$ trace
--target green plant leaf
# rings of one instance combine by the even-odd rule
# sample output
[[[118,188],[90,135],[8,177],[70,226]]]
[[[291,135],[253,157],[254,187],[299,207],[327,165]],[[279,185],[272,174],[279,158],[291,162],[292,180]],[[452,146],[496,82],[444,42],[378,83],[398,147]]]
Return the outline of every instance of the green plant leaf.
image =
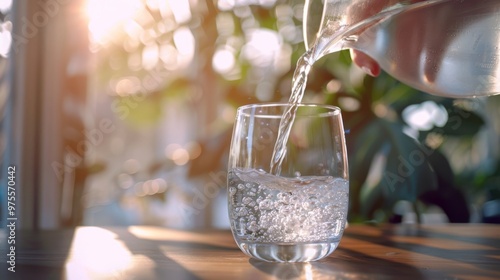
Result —
[[[406,200],[414,202],[424,193],[428,191],[437,189],[438,184],[436,175],[428,160],[428,156],[433,152],[412,138],[403,133],[401,124],[383,121],[381,133],[387,134],[390,145],[390,150],[388,154],[386,167],[380,185],[382,187],[384,196],[386,201],[386,206],[390,207],[399,200]]]
[[[351,168],[350,180],[356,180],[362,182],[366,179],[371,163],[371,161],[383,143],[384,140],[378,132],[380,131],[380,125],[378,121],[374,121],[368,125],[365,129],[356,135],[356,140],[352,149],[353,151],[349,159],[350,164],[352,164],[353,168]]]
[[[456,106],[451,107],[453,108],[448,108],[448,120],[446,124],[442,127],[438,127],[433,129],[432,131],[444,134],[450,136],[462,136],[460,137],[469,136],[475,136],[485,123],[482,117],[474,112],[466,110]]]
[[[466,199],[460,189],[455,186],[454,179],[454,175],[451,167],[446,157],[438,150],[432,150],[428,157],[429,164],[430,164],[435,172],[438,183],[438,188],[435,190],[431,190],[421,195],[421,199],[424,203],[435,205],[441,208],[447,216],[450,222],[458,222],[460,223],[469,222],[470,213],[469,212]]]
[[[380,123],[378,119],[374,121],[370,122],[366,127],[357,133],[347,135],[346,139],[348,143],[347,147],[349,158],[349,170],[351,201],[351,212],[356,215],[357,215],[364,211],[366,200],[361,200],[361,191],[370,169],[373,159],[385,140],[383,136],[379,133],[380,129]]]

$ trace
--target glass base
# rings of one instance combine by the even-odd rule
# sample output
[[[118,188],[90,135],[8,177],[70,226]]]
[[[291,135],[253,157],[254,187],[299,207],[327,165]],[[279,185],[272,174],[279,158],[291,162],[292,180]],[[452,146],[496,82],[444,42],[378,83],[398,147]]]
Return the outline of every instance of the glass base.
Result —
[[[239,247],[243,252],[251,257],[264,261],[271,262],[306,262],[319,260],[329,255],[337,248],[339,241],[335,242],[328,242],[306,243],[291,244],[261,243],[255,243],[243,242],[239,243]]]

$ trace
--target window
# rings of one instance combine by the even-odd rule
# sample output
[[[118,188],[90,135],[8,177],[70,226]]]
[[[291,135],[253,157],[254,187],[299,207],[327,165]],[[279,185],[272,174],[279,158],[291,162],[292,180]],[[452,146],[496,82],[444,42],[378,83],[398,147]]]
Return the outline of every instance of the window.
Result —
[[[9,124],[9,103],[11,102],[9,93],[10,85],[9,78],[10,61],[9,59],[12,42],[12,30],[13,26],[11,17],[12,1],[6,0],[1,0],[0,3],[0,159],[7,159],[9,151],[7,148],[7,134],[10,129]],[[0,177],[0,190],[2,190],[0,194],[0,204],[1,208],[0,213],[0,221],[5,221],[8,215],[6,206],[8,200],[7,196],[9,192],[7,190],[8,186],[8,165],[6,160],[2,160],[0,165],[1,170],[6,172],[1,172]],[[13,198],[10,199],[15,199],[14,195],[11,190],[10,194]],[[0,227],[4,224],[0,223]]]
[[[292,47],[301,42],[299,15],[290,6],[271,1],[240,2],[187,0],[183,1],[136,0],[124,1],[65,0],[3,2],[13,5],[12,9],[2,8],[2,30],[12,31],[11,53],[1,57],[1,70],[11,61],[11,70],[1,72],[2,86],[8,77],[9,88],[1,87],[2,98],[2,148],[3,162],[18,166],[18,176],[21,228],[50,228],[63,226],[151,224],[182,228],[227,226],[225,208],[225,175],[226,153],[236,107],[253,102],[283,99],[278,87],[286,91],[292,83],[286,78],[291,68]],[[260,20],[274,20],[279,28],[261,27]],[[4,15],[12,12],[11,20]]]

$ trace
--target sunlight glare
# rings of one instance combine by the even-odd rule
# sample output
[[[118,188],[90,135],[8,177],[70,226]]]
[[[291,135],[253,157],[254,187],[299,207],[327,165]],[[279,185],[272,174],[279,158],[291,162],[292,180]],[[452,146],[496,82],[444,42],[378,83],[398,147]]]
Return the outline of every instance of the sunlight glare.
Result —
[[[312,269],[312,267],[310,263],[306,263],[304,267],[305,272],[305,276],[306,280],[312,280],[314,279],[314,275]]]
[[[116,82],[116,85],[114,86],[116,94],[120,96],[126,96],[134,94],[140,91],[140,80],[136,77],[130,76],[132,77],[125,77]]]
[[[220,49],[215,52],[215,53],[213,57],[212,65],[215,71],[221,74],[224,74],[230,72],[235,66],[235,60],[234,56],[232,52],[226,49]]]
[[[12,5],[12,0],[0,0],[0,11],[1,13],[5,13],[9,11],[11,9]]]
[[[119,237],[114,233],[107,230],[95,227],[80,228],[76,233],[72,242],[70,256],[66,263],[66,273],[67,277],[74,277],[78,276],[85,279],[115,275],[128,269],[132,263],[132,254],[123,243],[117,239]],[[87,275],[80,275],[84,271]]]
[[[172,155],[172,159],[176,165],[180,166],[185,165],[188,161],[189,163],[189,153],[186,149],[182,148],[178,148],[180,149],[175,150]]]
[[[154,68],[157,64],[159,60],[159,48],[157,44],[152,44],[154,45],[145,46],[142,52],[142,65],[146,70],[150,70]]]
[[[190,20],[192,16],[190,9],[189,1],[169,0],[168,1],[168,3],[171,9],[176,22],[180,24],[184,23]]]
[[[174,43],[176,47],[179,54],[178,61],[180,67],[185,66],[189,64],[193,60],[195,52],[195,40],[194,36],[189,28],[185,27],[179,27],[174,33],[173,40],[174,38]]]
[[[448,114],[445,108],[441,105],[439,105],[432,101],[425,101],[424,103],[411,105],[404,109],[402,114],[403,118],[409,126],[415,129],[422,131],[426,131],[431,129],[435,126],[440,127],[444,126],[448,120]]]
[[[276,32],[266,29],[256,29],[250,32],[247,39],[247,43],[244,47],[243,52],[248,61],[254,65],[258,67],[265,67],[273,64],[276,56],[279,54],[282,44],[278,34]]]
[[[221,13],[216,16],[216,24],[219,36],[224,37],[228,37],[234,33],[235,31],[235,26],[233,18],[230,13]]]
[[[129,248],[130,245],[118,233],[105,229],[97,227],[84,227],[75,231],[69,254],[66,260],[63,275],[63,279],[71,280],[92,279],[121,279],[125,275],[134,274],[139,279],[144,279],[147,275],[141,272],[155,270],[156,264],[149,256],[136,252],[132,253]],[[131,233],[127,232],[124,236],[127,236]]]
[[[127,21],[133,19],[135,12],[144,6],[141,0],[87,0],[87,4],[86,8],[89,19],[89,28],[91,39],[94,43],[105,44],[109,41],[114,31]]]
[[[253,5],[258,5],[266,7],[270,7],[276,4],[276,0],[219,0],[217,4],[218,4],[218,8],[223,11],[234,9],[235,7],[239,7]]]
[[[146,0],[146,3],[149,8],[150,9],[154,11],[160,10],[159,9],[160,5],[159,0]]]
[[[186,143],[186,147],[183,147],[179,144],[174,143],[168,145],[165,150],[165,154],[167,158],[173,161],[176,165],[180,166],[184,165],[190,161],[188,160],[198,157],[201,152],[201,148],[198,144],[194,142]]]
[[[12,33],[11,35],[12,24],[10,21],[6,21],[8,22],[2,23],[0,21],[0,57],[8,57],[9,52],[11,48],[12,40]]]
[[[139,38],[139,37],[144,31],[143,27],[138,23],[134,20],[129,20],[124,23],[124,29],[127,34],[130,38]]]
[[[177,68],[177,57],[178,53],[176,48],[173,46],[169,44],[165,44],[160,47],[160,58],[163,63],[163,66],[168,70],[176,70]]]
[[[173,144],[169,144],[165,149],[165,156],[170,159],[172,159],[174,151],[183,147],[181,145],[176,143],[171,143]]]

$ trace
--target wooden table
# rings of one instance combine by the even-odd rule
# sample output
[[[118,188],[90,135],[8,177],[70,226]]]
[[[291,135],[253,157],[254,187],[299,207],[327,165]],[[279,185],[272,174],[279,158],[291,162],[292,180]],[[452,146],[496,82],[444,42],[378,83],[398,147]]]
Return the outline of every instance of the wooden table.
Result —
[[[500,279],[500,225],[473,224],[453,225],[426,226],[406,225],[385,225],[381,226],[351,225],[346,231],[339,248],[324,260],[308,263],[284,264],[263,262],[248,258],[236,246],[229,231],[217,231],[189,232],[155,227],[137,226],[126,228],[112,228],[80,227],[73,230],[40,231],[36,232],[18,231],[15,236],[16,244],[15,252],[16,260],[15,273],[8,271],[5,259],[10,249],[5,241],[8,233],[4,229],[1,233],[0,253],[2,261],[0,279],[215,279],[219,280],[232,279],[444,279]]]

